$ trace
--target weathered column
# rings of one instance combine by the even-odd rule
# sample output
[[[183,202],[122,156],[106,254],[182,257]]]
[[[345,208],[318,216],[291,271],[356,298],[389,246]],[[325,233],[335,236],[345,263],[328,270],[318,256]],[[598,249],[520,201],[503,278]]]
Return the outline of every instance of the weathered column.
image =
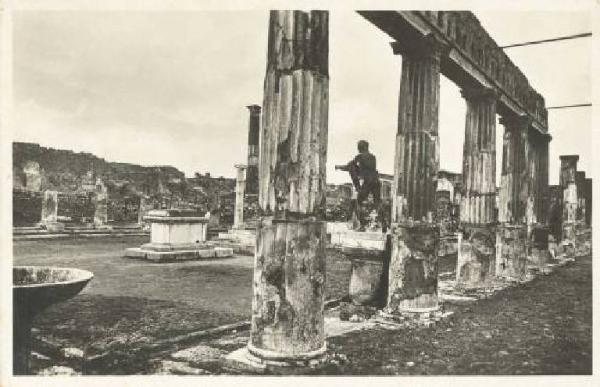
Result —
[[[246,180],[247,166],[245,165],[238,164],[234,166],[237,170],[235,192],[236,196],[235,200],[235,204],[234,221],[233,228],[243,228],[244,222],[244,198],[246,187]]]
[[[538,222],[547,226],[549,218],[549,177],[548,179],[549,171],[549,160],[548,156],[549,150],[549,143],[552,138],[549,134],[539,135],[538,147],[539,155],[539,164],[538,166],[539,170],[537,198],[539,201],[537,216]]]
[[[108,209],[107,204],[108,198],[108,194],[106,186],[99,177],[96,181],[94,196],[95,213],[94,214],[94,226],[98,227],[106,225],[108,220]]]
[[[324,311],[326,226],[324,219],[325,208],[328,117],[328,11],[270,11],[267,66],[264,89],[259,177],[259,204],[262,216],[257,227],[257,244],[255,258],[251,331],[248,351],[262,360],[300,360],[318,357],[325,352]]]
[[[528,166],[528,175],[527,182],[529,191],[529,195],[526,210],[527,231],[528,245],[528,258],[531,265],[538,268],[543,268],[547,261],[550,257],[548,249],[548,239],[550,231],[547,224],[547,215],[544,210],[547,206],[546,202],[548,195],[548,165],[547,161],[548,153],[548,146],[551,136],[530,128],[528,136],[529,145]]]
[[[591,226],[592,216],[592,179],[590,178],[586,178],[585,181],[585,186],[586,208],[586,223],[588,227]]]
[[[258,105],[247,105],[250,114],[249,118],[248,137],[248,151],[246,177],[246,192],[249,194],[258,194],[258,185],[259,175],[258,171],[260,131],[260,121],[261,107]]]
[[[578,155],[560,155],[561,167],[559,181],[563,194],[562,199],[562,214],[561,239],[563,244],[568,243],[575,244],[575,226],[577,211],[578,197],[576,179],[577,163],[579,159]]]
[[[439,166],[438,110],[439,104],[440,59],[447,51],[447,47],[432,36],[416,41],[392,42],[394,54],[402,54],[402,66],[394,173],[392,221],[392,250],[389,273],[389,285],[387,309],[389,313],[414,312],[438,309],[437,282],[437,246],[439,242],[439,228],[434,222],[436,183]]]
[[[495,252],[496,158],[495,144],[496,134],[496,110],[497,94],[492,89],[462,89],[462,95],[467,103],[467,110],[465,124],[465,137],[463,151],[463,187],[464,195],[461,201],[460,215],[463,234],[458,251],[456,276],[457,282],[460,286],[480,286],[495,273]]]
[[[523,279],[527,273],[527,257],[528,243],[527,234],[528,214],[531,214],[533,208],[531,200],[528,180],[529,176],[529,134],[530,118],[526,116],[509,116],[502,118],[500,122],[504,125],[505,131],[504,135],[502,169],[499,203],[499,223],[496,235],[496,276],[515,279]]]
[[[41,222],[42,224],[55,223],[57,222],[58,206],[58,191],[44,191],[43,199],[42,203]]]
[[[585,191],[585,187],[586,173],[583,171],[576,171],[576,182],[578,197],[578,207],[576,217],[576,221],[578,225],[584,225],[586,216],[586,205],[584,191]]]

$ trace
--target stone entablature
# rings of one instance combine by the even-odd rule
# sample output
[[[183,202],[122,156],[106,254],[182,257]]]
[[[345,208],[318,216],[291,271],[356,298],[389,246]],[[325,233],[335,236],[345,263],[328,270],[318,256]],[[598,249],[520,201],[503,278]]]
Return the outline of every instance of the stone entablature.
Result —
[[[448,55],[442,58],[441,72],[462,87],[476,85],[493,88],[501,92],[499,110],[508,110],[517,115],[525,113],[533,119],[532,127],[546,134],[548,125],[544,98],[530,85],[526,77],[489,35],[472,12],[464,11],[359,11],[360,14],[387,33],[401,44],[409,44],[415,40],[431,34],[450,47]]]

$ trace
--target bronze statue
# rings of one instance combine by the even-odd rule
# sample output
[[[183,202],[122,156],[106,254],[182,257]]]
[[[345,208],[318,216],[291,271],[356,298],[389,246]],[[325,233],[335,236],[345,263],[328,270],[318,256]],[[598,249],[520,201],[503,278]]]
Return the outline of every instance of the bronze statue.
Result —
[[[360,216],[362,203],[367,199],[369,194],[372,195],[378,214],[380,214],[381,202],[381,183],[379,179],[379,174],[376,167],[376,158],[373,154],[369,152],[369,146],[368,142],[364,140],[360,140],[357,145],[359,154],[354,157],[351,161],[344,165],[336,165],[335,169],[349,172],[352,182],[357,193],[356,208],[352,208],[351,211],[356,211],[361,224],[361,229],[363,229],[366,221]]]

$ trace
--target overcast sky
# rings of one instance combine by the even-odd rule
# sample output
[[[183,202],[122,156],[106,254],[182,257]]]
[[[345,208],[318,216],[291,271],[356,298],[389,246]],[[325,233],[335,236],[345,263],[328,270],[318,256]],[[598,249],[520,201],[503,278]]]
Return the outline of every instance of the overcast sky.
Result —
[[[234,164],[245,161],[248,118],[246,105],[262,103],[266,59],[268,11],[202,12],[59,12],[21,11],[14,16],[14,75],[15,141],[37,142],[45,146],[91,152],[110,161],[130,162],[145,165],[173,165],[191,176],[195,171],[234,177]],[[389,45],[391,39],[356,13],[336,9],[330,16],[330,92],[328,182],[347,182],[347,175],[333,170],[333,164],[345,162],[354,155],[356,140],[363,138],[370,142],[381,172],[392,173],[401,62],[401,57],[393,55]],[[547,106],[591,102],[591,40],[587,38],[506,50],[509,56],[530,80],[531,85],[545,97]],[[500,45],[591,31],[588,13],[510,12],[475,13],[491,35]],[[550,184],[557,184],[560,154],[580,154],[580,170],[591,171],[591,108],[549,111],[549,126],[553,139],[550,146]],[[465,104],[456,86],[442,77],[440,116],[441,168],[460,172],[464,131]],[[498,146],[501,147],[502,126],[498,126]]]

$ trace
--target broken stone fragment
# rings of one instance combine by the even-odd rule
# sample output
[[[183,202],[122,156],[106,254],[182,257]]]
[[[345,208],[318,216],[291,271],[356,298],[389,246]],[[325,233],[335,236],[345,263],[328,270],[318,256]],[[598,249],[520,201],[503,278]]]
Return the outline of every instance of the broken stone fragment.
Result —
[[[38,373],[38,375],[43,376],[78,376],[82,374],[69,367],[63,366],[53,366],[42,370]]]
[[[61,354],[66,358],[73,358],[82,359],[84,356],[84,351],[80,349],[72,347],[61,348]]]

